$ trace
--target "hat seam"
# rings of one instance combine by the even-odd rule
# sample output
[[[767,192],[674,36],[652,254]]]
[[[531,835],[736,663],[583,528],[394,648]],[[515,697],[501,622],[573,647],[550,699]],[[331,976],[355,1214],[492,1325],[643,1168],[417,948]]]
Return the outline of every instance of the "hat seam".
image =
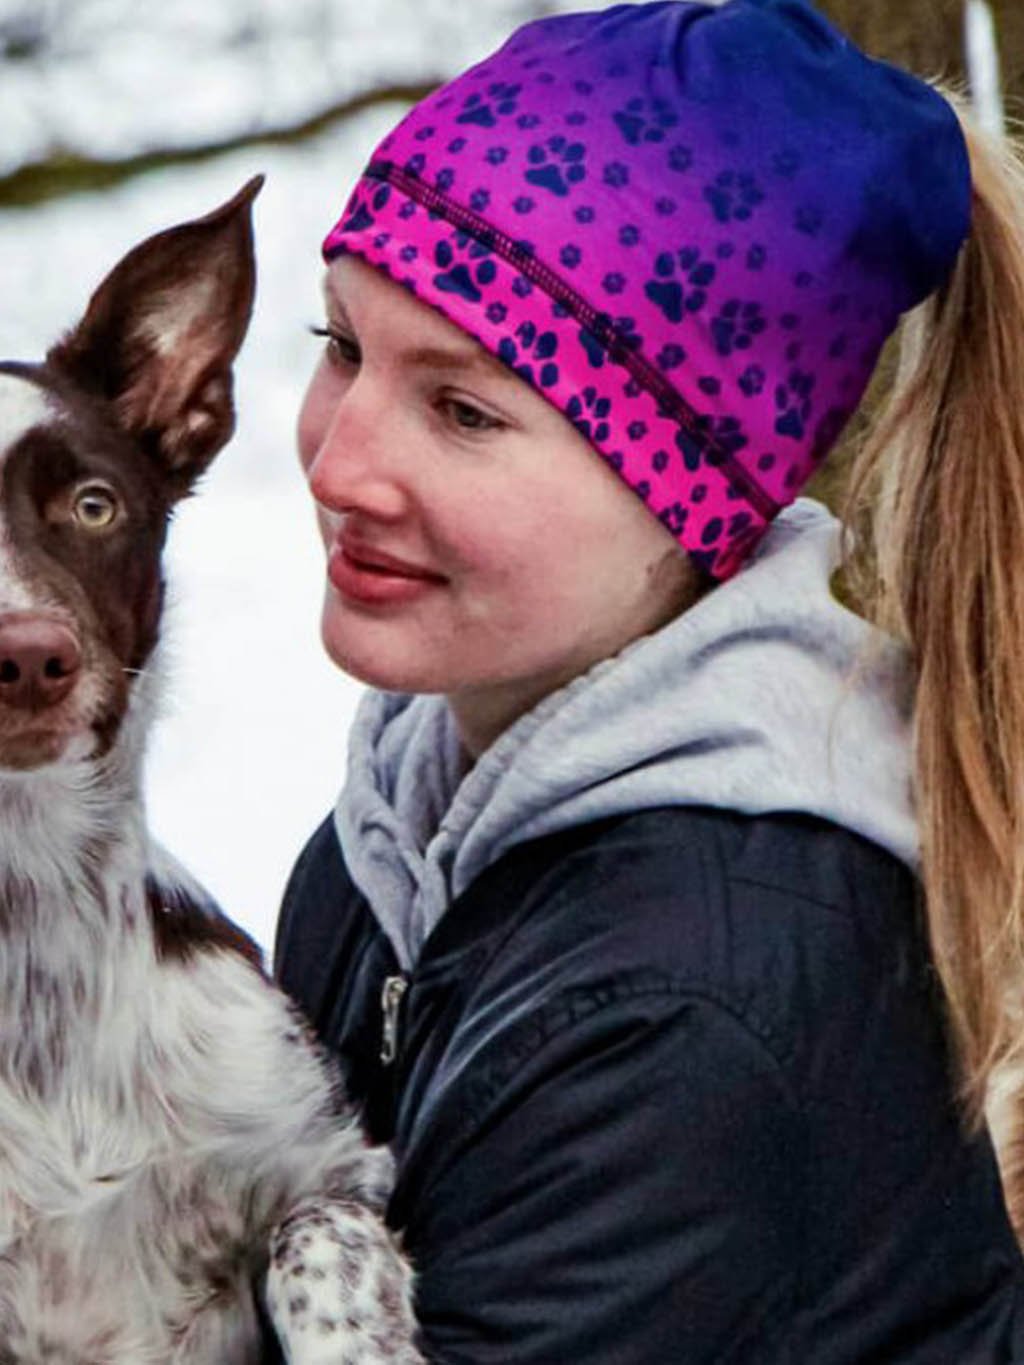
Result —
[[[610,315],[593,307],[568,281],[519,242],[458,201],[414,173],[388,160],[374,159],[365,170],[364,177],[386,183],[495,252],[548,295],[593,336],[612,362],[622,365],[660,407],[693,440],[707,460],[766,522],[772,520],[782,508],[729,451],[697,426],[698,414],[674,385],[616,329]]]

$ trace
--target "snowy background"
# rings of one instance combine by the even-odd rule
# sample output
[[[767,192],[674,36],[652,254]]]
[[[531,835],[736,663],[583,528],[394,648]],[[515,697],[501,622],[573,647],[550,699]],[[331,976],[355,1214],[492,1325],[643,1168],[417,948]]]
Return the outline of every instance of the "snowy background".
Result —
[[[369,150],[404,109],[393,104],[365,112],[302,144],[239,151],[196,165],[151,172],[99,193],[74,195],[27,209],[0,206],[0,357],[32,359],[80,315],[90,292],[119,257],[147,233],[208,211],[259,170],[268,176],[255,211],[260,280],[255,319],[237,370],[238,430],[195,499],[182,506],[170,538],[172,605],[165,628],[169,674],[165,711],[151,747],[147,784],[151,823],[157,835],[207,884],[229,914],[269,946],[283,883],[299,847],[333,802],[343,774],[347,727],[360,690],[322,657],[317,636],[323,563],[294,453],[293,421],[320,344],[306,329],[321,320],[319,248]],[[169,0],[157,7],[121,0],[0,0],[0,173],[61,149],[107,157],[216,140],[297,122],[354,94],[390,83],[439,80],[486,53],[518,22],[542,6],[518,0],[222,0]]]

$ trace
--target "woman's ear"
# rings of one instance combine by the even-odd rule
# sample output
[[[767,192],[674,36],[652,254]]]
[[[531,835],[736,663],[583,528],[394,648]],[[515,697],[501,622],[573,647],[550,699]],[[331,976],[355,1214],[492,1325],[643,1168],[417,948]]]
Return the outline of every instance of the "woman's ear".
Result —
[[[247,330],[256,288],[251,205],[264,180],[260,175],[249,181],[230,201],[203,217],[156,234],[129,252],[97,288],[80,323],[49,352],[48,361],[77,384],[111,403],[117,424],[162,464],[177,495],[185,494],[233,432],[235,417],[232,389],[232,365]]]

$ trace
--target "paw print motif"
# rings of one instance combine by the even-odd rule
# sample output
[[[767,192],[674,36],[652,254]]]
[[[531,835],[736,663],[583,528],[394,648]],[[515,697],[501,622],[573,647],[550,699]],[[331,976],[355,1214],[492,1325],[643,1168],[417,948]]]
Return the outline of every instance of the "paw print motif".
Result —
[[[345,220],[343,226],[343,231],[362,232],[375,224],[376,220],[364,203],[359,201]]]
[[[661,349],[655,358],[660,369],[667,372],[676,369],[686,361],[687,353],[682,347],[675,343],[666,343]]]
[[[797,209],[794,220],[795,227],[800,232],[809,236],[816,236],[820,231],[824,221],[824,212],[818,205],[803,205]]]
[[[764,331],[767,324],[760,305],[756,302],[742,302],[737,299],[731,299],[724,304],[721,310],[711,323],[711,332],[716,349],[721,356],[728,357],[736,350],[749,350],[755,337]]]
[[[812,394],[816,378],[812,373],[793,368],[788,374],[784,383],[777,385],[775,391],[775,404],[779,414],[775,424],[775,430],[778,434],[797,440],[803,439],[812,408]]]
[[[690,170],[693,163],[693,151],[689,146],[682,144],[677,144],[670,149],[668,156],[668,164],[670,169],[678,173],[684,173]]]
[[[595,387],[587,385],[581,396],[575,395],[570,399],[564,412],[585,438],[596,443],[607,439],[610,429],[606,419],[610,411],[610,400],[599,396]]]
[[[532,322],[523,322],[516,330],[514,337],[506,337],[499,343],[498,354],[500,359],[528,382],[540,388],[549,388],[558,382],[559,368],[553,359],[558,349],[558,336],[553,330],[540,332]]]
[[[499,116],[514,114],[517,108],[517,98],[521,90],[521,86],[498,82],[490,85],[487,89],[486,96],[478,92],[471,93],[464,102],[462,112],[455,118],[458,124],[473,124],[488,128],[496,126]]]
[[[701,259],[699,248],[686,247],[676,253],[664,252],[657,257],[654,268],[656,277],[645,284],[645,294],[664,314],[670,322],[679,323],[685,314],[699,312],[707,301],[707,289],[715,278],[716,267],[712,262]]]
[[[436,246],[434,259],[439,271],[433,277],[434,285],[443,292],[456,294],[474,303],[480,302],[485,288],[493,282],[497,274],[497,267],[486,248],[478,248],[477,252],[471,253],[471,260],[475,255],[477,259],[475,266],[455,259],[455,251],[449,242],[443,241]]]
[[[530,184],[543,188],[560,197],[567,196],[572,186],[583,181],[586,176],[584,161],[586,150],[584,144],[577,142],[570,143],[562,135],[555,135],[542,144],[535,144],[528,149],[529,168],[524,176]]]
[[[735,454],[748,445],[748,439],[743,432],[742,426],[738,419],[732,416],[714,417],[704,415],[697,418],[697,428],[709,442],[705,455],[706,462],[714,467],[722,463],[722,453]]]
[[[754,210],[763,200],[764,196],[753,175],[749,173],[727,170],[720,173],[712,184],[704,188],[703,197],[710,204],[717,222],[745,221],[751,218]]]
[[[747,366],[739,378],[738,382],[741,392],[748,397],[755,397],[763,391],[766,380],[766,373],[763,366],[752,364]]]
[[[658,99],[648,102],[644,97],[640,96],[629,100],[625,107],[613,114],[613,119],[628,144],[634,147],[644,142],[651,143],[663,142],[667,130],[677,126],[678,117],[666,101]]]
[[[688,516],[688,509],[679,502],[675,502],[661,511],[659,515],[659,519],[673,535],[679,535],[684,529]]]
[[[675,443],[682,456],[685,468],[691,473],[695,472],[700,468],[703,457],[703,447],[702,443],[695,434],[684,428],[679,428],[675,434]]]

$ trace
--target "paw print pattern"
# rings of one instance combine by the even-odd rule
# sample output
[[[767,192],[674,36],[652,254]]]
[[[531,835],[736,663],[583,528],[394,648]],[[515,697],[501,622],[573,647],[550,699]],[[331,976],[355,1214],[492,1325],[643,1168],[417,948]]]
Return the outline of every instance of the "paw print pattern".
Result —
[[[777,385],[775,391],[775,404],[779,415],[775,423],[775,433],[802,441],[812,409],[812,394],[815,383],[815,375],[795,368],[790,370],[784,383]]]
[[[514,337],[506,337],[499,343],[498,352],[500,359],[528,382],[540,388],[549,388],[558,382],[559,369],[553,358],[558,350],[558,336],[551,330],[541,331],[531,322],[525,321],[517,328]]]
[[[755,209],[765,198],[752,173],[727,170],[720,173],[712,184],[705,187],[703,197],[710,205],[717,221],[724,224],[734,221],[744,222],[750,219]]]
[[[739,378],[738,382],[741,392],[748,397],[755,397],[763,391],[766,380],[766,373],[762,365],[752,364],[747,366]]]
[[[611,404],[609,399],[600,396],[595,386],[587,386],[581,395],[573,395],[565,409],[567,417],[585,438],[595,443],[599,443],[607,439],[610,429],[606,419],[610,412]]]
[[[795,228],[803,234],[814,237],[818,235],[824,222],[824,213],[820,206],[814,205],[803,205],[797,209],[794,220]]]
[[[738,419],[731,416],[714,417],[705,415],[698,417],[696,425],[698,430],[713,443],[712,447],[706,450],[705,459],[708,464],[717,465],[721,463],[721,452],[733,455],[747,446],[748,440]]]
[[[707,289],[715,279],[716,267],[712,262],[701,259],[699,248],[688,246],[676,253],[662,252],[656,259],[654,267],[656,278],[647,282],[644,291],[646,295],[664,314],[670,322],[679,323],[686,313],[694,313],[703,309],[707,300]]]
[[[486,96],[478,92],[471,93],[464,102],[462,112],[457,116],[456,122],[460,124],[473,124],[487,128],[496,127],[500,116],[508,116],[514,114],[517,108],[517,99],[522,86],[498,82],[490,85],[487,89]]]
[[[434,285],[442,292],[456,294],[474,303],[480,302],[484,291],[497,277],[497,267],[488,249],[477,244],[470,250],[469,257],[477,262],[474,266],[466,261],[456,261],[454,249],[448,241],[442,241],[436,246],[434,258],[438,271],[433,278]]]
[[[656,143],[664,140],[667,131],[677,125],[678,117],[666,100],[656,99],[649,101],[641,96],[629,100],[625,106],[613,114],[614,121],[628,144],[635,147],[643,142]]]
[[[431,101],[428,114],[394,135],[394,147],[351,205],[349,227],[407,287],[426,291],[470,333],[476,329],[509,367],[553,400],[614,467],[622,452],[623,474],[677,533],[718,572],[733,568],[732,549],[750,531],[760,533],[773,501],[785,501],[787,471],[803,480],[813,460],[833,444],[858,395],[872,332],[859,314],[863,306],[885,307],[881,289],[863,288],[855,268],[831,278],[815,262],[832,259],[821,246],[835,228],[833,207],[815,175],[817,141],[767,127],[753,144],[727,110],[705,138],[700,121],[654,97],[662,81],[610,80],[610,64],[632,59],[628,50],[609,50],[579,82],[568,64],[545,86],[547,60],[522,68],[536,53],[528,44],[514,61],[498,62],[456,89],[446,115]],[[397,220],[406,199],[415,199],[422,233],[415,258]],[[374,190],[390,178],[392,202],[379,209]],[[641,179],[653,190],[641,203],[631,192]],[[477,257],[459,227],[488,249]]]
[[[717,352],[724,357],[730,356],[734,350],[748,350],[753,343],[754,338],[764,331],[766,324],[761,305],[756,302],[742,302],[736,298],[725,303],[711,325],[712,336]]]
[[[671,170],[678,173],[686,173],[693,166],[693,151],[689,146],[682,144],[677,144],[670,149],[668,156],[668,165]]]
[[[679,502],[675,502],[661,511],[659,515],[659,519],[673,535],[679,535],[685,527],[688,516],[688,509]]]
[[[661,348],[656,357],[656,363],[660,369],[667,372],[676,369],[687,360],[687,353],[678,343],[668,343]]]
[[[543,188],[560,197],[567,197],[572,186],[581,183],[587,176],[584,162],[586,151],[582,142],[570,142],[562,135],[555,135],[542,144],[535,144],[529,148],[528,155],[529,167],[525,174],[526,180],[532,185]]]

